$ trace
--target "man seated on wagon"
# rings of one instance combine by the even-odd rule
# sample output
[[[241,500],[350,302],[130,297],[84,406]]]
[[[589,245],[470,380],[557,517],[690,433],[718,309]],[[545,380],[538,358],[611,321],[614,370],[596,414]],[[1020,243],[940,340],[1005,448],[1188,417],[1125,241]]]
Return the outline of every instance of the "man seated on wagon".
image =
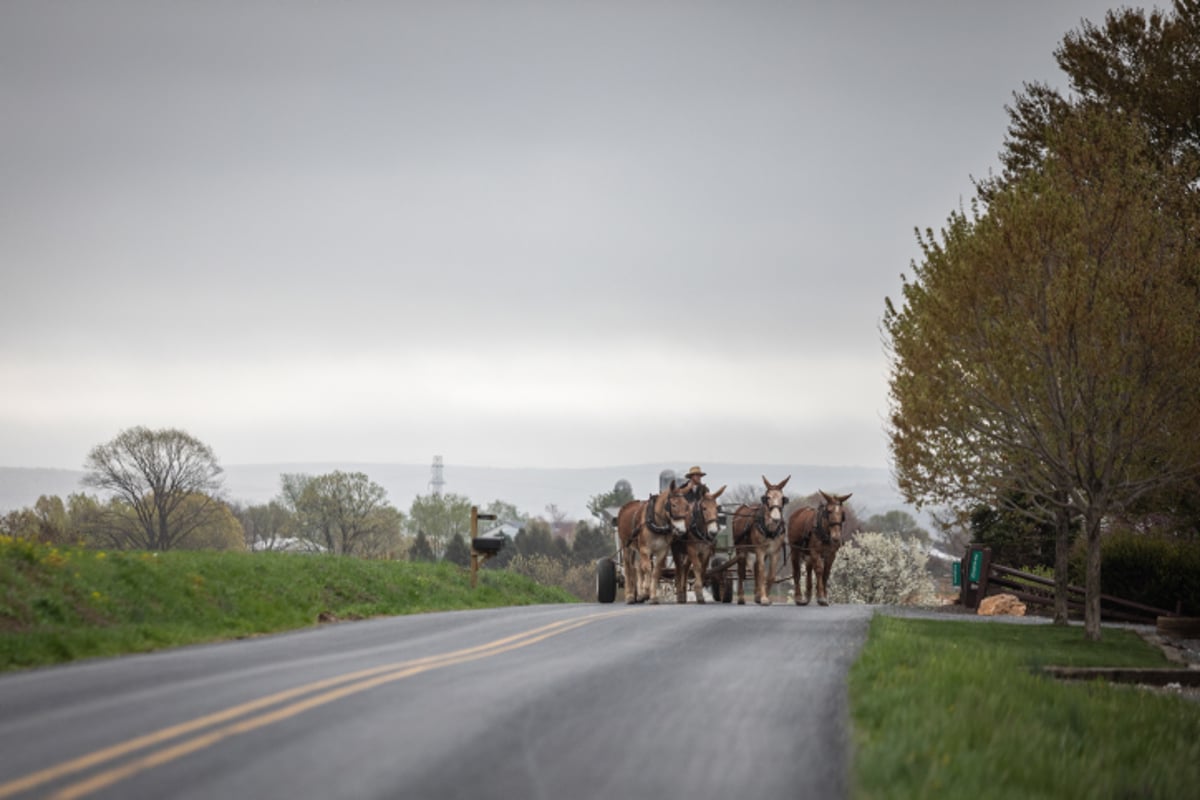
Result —
[[[690,502],[695,502],[701,499],[705,494],[709,492],[709,488],[700,480],[707,474],[698,466],[692,466],[684,477],[687,479],[685,497]]]

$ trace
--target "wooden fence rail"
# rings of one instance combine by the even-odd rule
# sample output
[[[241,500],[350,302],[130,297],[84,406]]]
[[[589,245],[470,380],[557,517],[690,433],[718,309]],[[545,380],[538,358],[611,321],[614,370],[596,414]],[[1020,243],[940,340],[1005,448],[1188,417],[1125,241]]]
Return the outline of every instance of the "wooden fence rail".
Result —
[[[1030,604],[1052,607],[1054,603],[1054,580],[990,562],[991,549],[977,545],[970,545],[961,563],[961,586],[959,602],[966,608],[977,608],[981,600],[994,588],[1005,591]],[[1152,624],[1160,617],[1176,616],[1176,612],[1165,610],[1106,594],[1100,594],[1102,619]],[[1084,587],[1068,586],[1068,609],[1083,614],[1085,593]]]

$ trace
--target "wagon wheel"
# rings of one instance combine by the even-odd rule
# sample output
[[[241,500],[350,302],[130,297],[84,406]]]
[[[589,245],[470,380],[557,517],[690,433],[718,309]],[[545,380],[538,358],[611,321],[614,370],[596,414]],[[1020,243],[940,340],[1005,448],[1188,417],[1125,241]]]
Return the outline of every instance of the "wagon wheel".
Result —
[[[603,558],[596,561],[597,573],[596,581],[597,591],[597,602],[602,603],[613,603],[616,597],[617,581],[616,566],[612,558]]]

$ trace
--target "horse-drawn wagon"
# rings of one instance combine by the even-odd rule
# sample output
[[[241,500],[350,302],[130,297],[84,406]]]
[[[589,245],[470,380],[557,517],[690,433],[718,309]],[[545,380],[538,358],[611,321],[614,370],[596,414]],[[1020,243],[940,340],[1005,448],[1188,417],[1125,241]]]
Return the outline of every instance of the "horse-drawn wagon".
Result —
[[[619,589],[624,588],[626,603],[657,602],[674,587],[676,602],[685,603],[690,588],[699,604],[706,602],[706,593],[713,601],[731,603],[736,593],[739,605],[745,602],[746,573],[752,557],[755,602],[769,606],[771,587],[792,581],[796,604],[805,605],[811,599],[815,569],[818,603],[826,605],[826,581],[840,540],[843,515],[841,504],[851,495],[835,496],[823,493],[820,509],[798,508],[785,522],[784,509],[789,499],[782,493],[789,477],[774,485],[763,476],[765,491],[759,504],[720,505],[717,501],[725,487],[690,503],[684,498],[685,487],[676,485],[674,471],[664,470],[660,475],[659,493],[644,501],[630,501],[618,509],[608,509],[616,548],[614,554],[596,561],[596,595],[599,603],[614,603]],[[802,600],[800,575],[807,569],[807,592]],[[785,574],[789,548],[791,552],[792,575]]]

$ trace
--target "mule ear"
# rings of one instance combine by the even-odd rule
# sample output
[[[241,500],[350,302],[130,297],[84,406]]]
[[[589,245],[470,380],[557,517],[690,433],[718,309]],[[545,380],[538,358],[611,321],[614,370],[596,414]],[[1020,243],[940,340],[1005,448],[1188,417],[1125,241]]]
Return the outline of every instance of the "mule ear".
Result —
[[[707,495],[712,499],[716,499],[723,493],[727,487],[723,485],[722,487],[715,492],[711,492]]]
[[[676,483],[674,479],[672,479],[669,485],[669,490],[673,493],[676,489]]]
[[[790,475],[788,475],[778,486],[777,488],[781,490],[784,488],[790,479]]]
[[[764,484],[768,490],[772,488],[772,486],[768,480],[765,476],[762,476],[762,480]]]
[[[825,502],[829,503],[833,502],[834,498],[829,495],[822,490],[818,489],[819,493],[825,501]]]
[[[839,503],[843,503],[847,501],[851,497],[853,493],[850,493],[845,495],[837,497]]]

